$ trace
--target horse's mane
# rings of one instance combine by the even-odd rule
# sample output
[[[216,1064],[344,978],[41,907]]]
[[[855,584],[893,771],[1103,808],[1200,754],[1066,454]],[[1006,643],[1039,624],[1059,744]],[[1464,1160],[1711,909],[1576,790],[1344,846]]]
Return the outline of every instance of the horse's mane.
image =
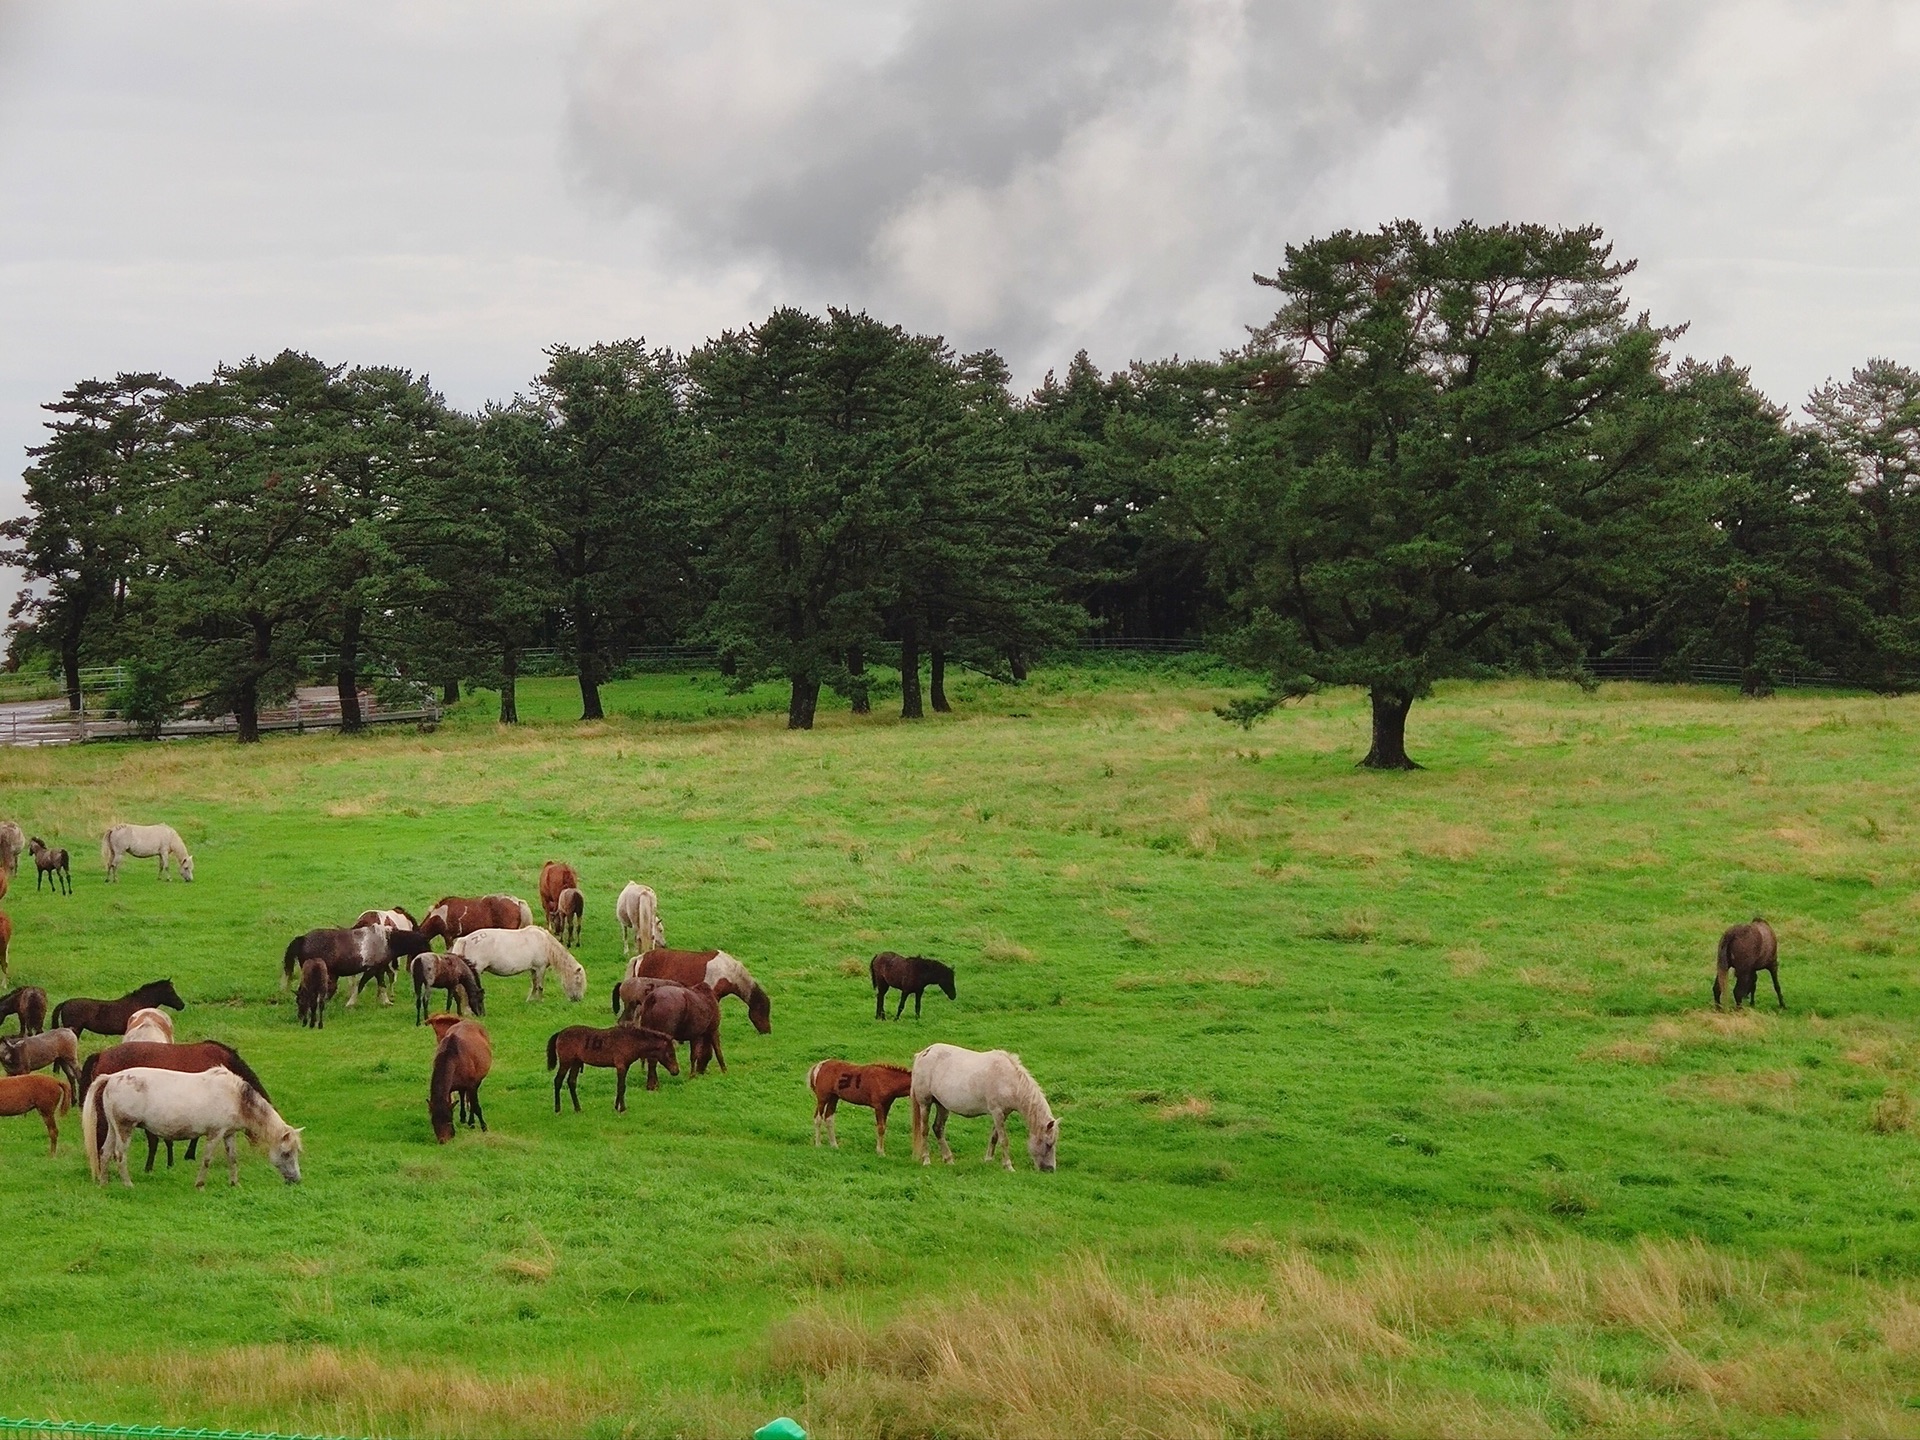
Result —
[[[724,951],[717,951],[707,963],[707,969],[710,974],[718,967],[719,977],[733,983],[745,996],[760,988],[744,965],[730,954]]]
[[[1044,1092],[1025,1067],[1019,1055],[1013,1052],[1004,1052],[1011,1061],[1015,1076],[1016,1107],[1031,1128],[1036,1111],[1042,1121],[1052,1118],[1052,1112]]]

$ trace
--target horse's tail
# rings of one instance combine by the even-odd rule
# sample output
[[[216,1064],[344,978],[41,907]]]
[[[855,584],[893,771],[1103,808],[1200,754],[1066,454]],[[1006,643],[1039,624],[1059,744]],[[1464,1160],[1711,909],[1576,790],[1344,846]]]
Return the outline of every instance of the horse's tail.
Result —
[[[557,1068],[557,1043],[560,1032],[556,1032],[549,1037],[546,1050],[547,1060],[547,1068],[550,1072]]]
[[[112,828],[104,832],[101,842],[101,856],[103,867],[111,871],[113,864]]]
[[[289,986],[292,976],[299,961],[304,939],[304,935],[294,938],[289,944],[283,956],[283,976],[281,990],[286,990]]]
[[[82,1104],[82,1143],[92,1177],[97,1184],[104,1179],[104,1167],[101,1152],[101,1128],[104,1123],[103,1098],[105,1084],[103,1080],[94,1084],[85,1094]]]
[[[63,1000],[53,1007],[50,1017],[50,1028],[61,1028],[65,1025],[64,1014],[65,1008],[70,1001]]]
[[[61,1115],[67,1114],[71,1107],[72,1101],[72,1088],[64,1077],[54,1076],[55,1082],[59,1088],[59,1096],[57,1104],[57,1112]]]
[[[1734,938],[1734,931],[1729,928],[1722,936],[1719,942],[1717,954],[1717,965],[1719,969],[1724,970],[1731,967]]]
[[[816,1078],[826,1062],[823,1060],[814,1064],[808,1071],[806,1079],[809,1089],[814,1089]]]

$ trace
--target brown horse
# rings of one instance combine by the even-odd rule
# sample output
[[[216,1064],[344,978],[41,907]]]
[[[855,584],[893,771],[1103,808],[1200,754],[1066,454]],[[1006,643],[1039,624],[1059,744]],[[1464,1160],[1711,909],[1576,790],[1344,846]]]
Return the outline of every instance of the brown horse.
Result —
[[[900,1018],[909,994],[915,1003],[916,1021],[920,1018],[923,992],[930,985],[937,986],[951,1000],[956,998],[953,969],[942,963],[923,956],[908,957],[889,951],[876,954],[870,963],[870,978],[876,994],[876,1020],[884,1019],[884,998],[890,987],[901,992],[894,1019]]]
[[[658,987],[678,984],[679,982],[653,977],[632,977],[616,982],[612,996],[612,1012],[622,1025],[632,1026],[637,1024],[640,1009],[647,995]]]
[[[484,991],[471,965],[461,955],[427,953],[415,956],[410,964],[416,1002],[416,1024],[430,1021],[430,989],[439,988],[446,992],[445,1009],[464,1011],[469,1005],[476,1016],[484,1015]]]
[[[720,999],[730,994],[745,1002],[750,1020],[758,1034],[770,1034],[770,1000],[766,992],[734,957],[720,950],[693,951],[658,948],[648,951],[630,964],[629,975],[664,978],[690,987],[706,983]]]
[[[554,1072],[554,1113],[560,1113],[562,1083],[566,1085],[577,1113],[581,1108],[577,1093],[577,1079],[585,1065],[615,1069],[616,1073],[615,1113],[624,1113],[628,1067],[639,1061],[646,1061],[646,1090],[658,1090],[657,1065],[665,1064],[670,1075],[679,1076],[675,1043],[670,1037],[651,1031],[623,1026],[605,1029],[573,1025],[551,1035],[547,1047],[547,1067]]]
[[[559,926],[555,933],[565,945],[572,946],[577,944],[582,926],[584,910],[584,896],[578,888],[569,887],[561,892],[556,905]]]
[[[308,1028],[324,1028],[324,1009],[335,985],[325,960],[314,958],[303,962],[296,998],[297,1017],[302,1025]]]
[[[47,1010],[47,997],[43,988],[32,986],[23,986],[0,996],[0,1021],[10,1014],[17,1017],[21,1035],[37,1034],[44,1029]]]
[[[21,1075],[49,1067],[58,1069],[78,1092],[80,1074],[78,1062],[78,1038],[72,1029],[57,1028],[31,1037],[11,1037],[0,1041],[0,1067],[9,1075]]]
[[[1733,996],[1734,1008],[1738,1010],[1743,999],[1751,1006],[1755,1003],[1758,973],[1763,969],[1769,973],[1780,1009],[1784,1009],[1784,1000],[1778,977],[1778,952],[1777,939],[1771,926],[1758,916],[1750,923],[1731,927],[1725,931],[1719,943],[1713,993],[1716,1008],[1721,1008],[1724,980],[1730,969],[1734,975]]]
[[[50,1156],[57,1153],[59,1131],[55,1116],[66,1113],[71,1103],[71,1092],[66,1080],[32,1073],[0,1079],[0,1116],[17,1116],[36,1109],[41,1115],[49,1138]]]
[[[559,902],[561,895],[566,889],[580,889],[580,878],[574,867],[562,861],[548,860],[542,865],[538,885],[538,893],[548,929],[558,933],[560,919]]]
[[[71,1027],[78,1035],[89,1031],[108,1036],[124,1035],[129,1017],[139,1009],[163,1005],[176,1010],[183,1010],[185,1005],[169,978],[150,982],[125,996],[112,1001],[81,997],[65,1000],[54,1008],[51,1018],[54,1025]]]
[[[857,1065],[831,1058],[817,1063],[808,1071],[808,1084],[815,1098],[814,1145],[819,1146],[823,1122],[830,1146],[837,1148],[834,1113],[841,1101],[869,1107],[874,1111],[877,1155],[884,1156],[884,1142],[890,1105],[911,1093],[912,1070],[892,1064]]]
[[[439,1038],[432,1065],[428,1111],[436,1139],[443,1144],[451,1140],[454,1132],[454,1099],[459,1099],[461,1121],[470,1126],[477,1121],[482,1132],[488,1130],[479,1101],[479,1090],[491,1067],[491,1041],[484,1027],[472,1020],[436,1015],[434,1027]]]
[[[55,849],[48,847],[42,839],[36,836],[29,839],[29,847],[36,865],[36,893],[40,890],[42,881],[51,876],[50,890],[54,893],[72,894],[69,852],[63,848]],[[64,893],[61,887],[64,880]]]
[[[428,938],[440,937],[449,943],[475,930],[490,928],[517,929],[531,924],[531,911],[524,901],[508,895],[489,895],[475,898],[445,896],[431,907],[417,928],[419,934]]]
[[[695,1076],[704,1075],[710,1058],[718,1063],[723,1074],[727,1069],[719,1041],[720,1014],[718,1000],[711,988],[703,983],[692,987],[675,984],[660,985],[650,990],[643,1000],[638,1014],[639,1028],[654,1031],[689,1044],[689,1072]]]

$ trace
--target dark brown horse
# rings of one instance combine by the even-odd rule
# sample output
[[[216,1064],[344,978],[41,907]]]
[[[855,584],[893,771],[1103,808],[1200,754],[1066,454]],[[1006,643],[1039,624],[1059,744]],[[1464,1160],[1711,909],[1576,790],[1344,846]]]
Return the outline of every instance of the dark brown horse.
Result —
[[[137,1010],[151,1006],[164,1006],[177,1010],[184,1009],[185,1002],[178,994],[169,978],[149,982],[117,1000],[106,1000],[78,997],[63,1001],[53,1009],[51,1020],[55,1026],[68,1026],[80,1035],[88,1031],[109,1036],[124,1035],[128,1018]]]
[[[857,1065],[831,1058],[815,1064],[808,1073],[808,1084],[815,1098],[814,1145],[819,1146],[823,1123],[830,1146],[838,1148],[834,1117],[838,1103],[843,1101],[872,1108],[875,1118],[877,1154],[884,1156],[884,1142],[890,1105],[911,1093],[912,1070],[892,1064]]]
[[[561,1110],[561,1088],[564,1081],[577,1113],[581,1108],[577,1093],[577,1079],[584,1065],[615,1069],[616,1073],[615,1113],[624,1113],[628,1068],[639,1060],[646,1063],[646,1090],[658,1089],[657,1066],[664,1063],[671,1075],[679,1076],[675,1042],[669,1037],[649,1030],[620,1026],[604,1029],[573,1025],[551,1035],[547,1047],[547,1067],[554,1072],[554,1113]]]
[[[548,929],[557,934],[560,926],[559,899],[566,889],[580,889],[580,878],[574,867],[562,861],[548,860],[543,865],[539,876],[538,893]]]
[[[432,1065],[428,1111],[436,1139],[443,1144],[451,1140],[454,1132],[454,1100],[459,1099],[461,1121],[470,1126],[477,1121],[482,1132],[488,1130],[479,1101],[479,1089],[491,1068],[491,1044],[486,1029],[475,1021],[443,1015],[432,1017],[439,1039]]]
[[[718,1063],[723,1074],[727,1069],[719,1041],[720,1014],[718,1000],[711,989],[703,983],[692,987],[674,984],[661,985],[651,989],[642,1002],[638,1016],[639,1026],[689,1044],[689,1071],[693,1076],[704,1075],[710,1058]]]
[[[476,1016],[484,1016],[484,991],[471,965],[460,955],[427,953],[416,955],[410,965],[416,1001],[416,1024],[430,1023],[430,990],[436,987],[446,992],[445,1010],[464,1010],[470,1007]]]
[[[517,929],[531,924],[531,910],[523,901],[509,895],[489,895],[475,898],[445,896],[431,907],[417,928],[419,934],[428,938],[439,937],[450,943],[475,930],[489,928]]]
[[[59,1070],[78,1091],[80,1075],[78,1060],[78,1037],[71,1029],[57,1028],[34,1036],[12,1037],[0,1041],[0,1068],[10,1075],[21,1075],[49,1067]]]
[[[325,964],[334,984],[343,979],[351,979],[347,1005],[355,1005],[360,988],[370,978],[376,985],[383,1003],[391,1004],[390,990],[394,973],[402,961],[431,950],[430,940],[418,931],[393,929],[381,925],[343,928],[318,928],[292,939],[283,955],[283,989],[306,962],[318,959]]]
[[[751,1023],[759,1034],[770,1034],[770,999],[765,991],[738,960],[721,950],[695,951],[657,948],[648,951],[632,963],[628,972],[635,976],[665,978],[687,986],[707,984],[719,999],[731,994],[745,1002]]]
[[[909,994],[914,1001],[917,1021],[920,1017],[923,991],[930,985],[937,986],[951,1000],[956,998],[953,969],[941,962],[922,956],[907,957],[894,952],[879,952],[870,963],[870,976],[876,997],[876,1020],[884,1019],[884,999],[889,988],[899,990],[900,998],[894,1019],[900,1018]]]
[[[21,1035],[37,1034],[44,1029],[47,1011],[47,997],[43,988],[32,986],[23,986],[0,996],[0,1022],[9,1014],[17,1017]]]
[[[210,1040],[190,1043],[130,1042],[115,1045],[89,1056],[82,1066],[76,1092],[84,1098],[96,1078],[130,1068],[157,1068],[195,1073],[223,1066],[241,1078],[271,1102],[259,1078],[235,1050],[219,1042]],[[158,1141],[149,1133],[146,1172],[152,1172]],[[189,1140],[186,1157],[190,1162],[197,1153],[198,1138]],[[173,1141],[166,1141],[168,1166],[173,1165]]]
[[[579,889],[570,887],[562,891],[556,905],[556,911],[559,923],[555,933],[564,945],[572,946],[578,943],[583,921],[584,909],[584,896]]]
[[[300,1023],[307,1028],[324,1028],[324,1011],[328,998],[336,987],[326,962],[321,958],[307,959],[302,965],[299,985],[296,994],[296,1012]]]
[[[1743,999],[1750,1007],[1755,1003],[1758,973],[1763,970],[1769,972],[1780,1009],[1784,1009],[1784,1000],[1778,977],[1778,952],[1777,939],[1771,925],[1756,916],[1752,922],[1731,927],[1725,931],[1719,943],[1713,993],[1716,1009],[1721,1007],[1725,977],[1731,969],[1734,975],[1733,996],[1734,1009],[1738,1010]]]
[[[55,849],[48,848],[44,841],[37,836],[31,838],[28,843],[36,865],[36,893],[40,890],[42,880],[51,875],[51,888],[54,893],[62,893],[62,884],[64,880],[64,893],[70,895],[72,891],[69,854],[65,848]]]

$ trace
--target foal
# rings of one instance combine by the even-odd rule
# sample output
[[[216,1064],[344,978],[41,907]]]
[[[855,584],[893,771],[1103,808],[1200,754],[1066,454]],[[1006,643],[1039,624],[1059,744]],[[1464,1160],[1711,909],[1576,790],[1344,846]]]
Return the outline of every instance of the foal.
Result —
[[[616,1069],[615,1113],[624,1113],[628,1069],[638,1061],[646,1061],[646,1090],[658,1090],[657,1065],[665,1064],[670,1075],[679,1076],[675,1044],[671,1037],[652,1031],[622,1025],[604,1029],[573,1025],[551,1035],[547,1048],[547,1067],[554,1072],[554,1113],[561,1112],[560,1095],[563,1081],[571,1095],[576,1113],[581,1109],[577,1093],[577,1080],[584,1065]]]
[[[300,980],[296,996],[296,1010],[299,1021],[308,1028],[324,1028],[324,1010],[333,986],[331,974],[325,960],[314,958],[305,961],[301,967]]]
[[[60,1071],[77,1092],[80,1078],[77,1035],[71,1029],[58,1028],[28,1037],[11,1037],[0,1041],[0,1066],[9,1076],[19,1076],[50,1067]]]
[[[10,1014],[17,1017],[21,1036],[36,1034],[44,1029],[48,1002],[44,989],[33,986],[23,986],[0,996],[0,1021]]]
[[[55,893],[61,893],[64,880],[64,894],[72,894],[69,852],[65,849],[51,849],[38,837],[31,837],[27,845],[36,863],[36,893],[40,890],[42,879],[52,875],[51,887]]]
[[[832,1058],[818,1063],[809,1070],[807,1080],[815,1098],[814,1145],[819,1146],[823,1123],[830,1147],[838,1148],[835,1120],[836,1105],[842,1101],[873,1109],[876,1132],[876,1153],[883,1157],[888,1115],[892,1103],[910,1094],[912,1073],[908,1068],[890,1064],[856,1065]]]
[[[59,1133],[55,1115],[66,1113],[71,1103],[71,1092],[67,1082],[58,1078],[33,1074],[26,1074],[0,1079],[0,1116],[17,1116],[36,1109],[41,1116],[48,1134],[51,1156],[57,1152]]]

